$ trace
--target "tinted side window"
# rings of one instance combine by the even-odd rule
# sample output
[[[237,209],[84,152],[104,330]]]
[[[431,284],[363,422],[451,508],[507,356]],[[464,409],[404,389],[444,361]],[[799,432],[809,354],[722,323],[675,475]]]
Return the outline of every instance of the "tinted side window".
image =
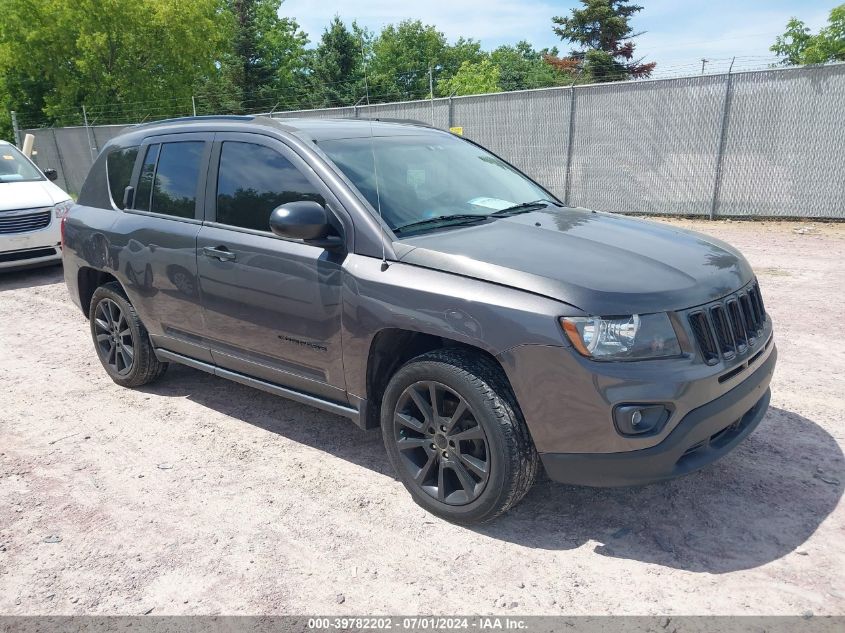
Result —
[[[124,208],[123,202],[124,192],[125,188],[130,184],[132,173],[139,149],[137,146],[115,150],[109,153],[107,157],[107,170],[109,190],[113,203],[120,209]]]
[[[152,183],[155,172],[155,167],[159,152],[160,144],[155,144],[148,147],[141,170],[135,198],[134,209],[149,211],[150,201],[152,187]]]
[[[201,141],[188,141],[162,144],[154,179],[150,211],[185,218],[194,218],[199,177],[205,142]]]
[[[229,225],[269,232],[269,217],[272,210],[281,205],[292,201],[311,200],[323,203],[323,199],[316,189],[298,169],[278,152],[262,145],[238,142],[223,142],[218,173],[216,222]]]

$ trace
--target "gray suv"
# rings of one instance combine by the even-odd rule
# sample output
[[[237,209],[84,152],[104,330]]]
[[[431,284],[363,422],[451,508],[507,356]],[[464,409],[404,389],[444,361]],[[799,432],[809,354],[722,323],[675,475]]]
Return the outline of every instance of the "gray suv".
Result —
[[[724,456],[756,428],[767,408],[776,352],[757,280],[745,259],[729,245],[702,235],[638,219],[568,207],[511,165],[470,141],[421,125],[359,120],[284,120],[259,117],[200,117],[133,126],[103,148],[62,228],[65,280],[71,296],[89,318],[94,347],[106,371],[120,386],[135,387],[159,379],[170,362],[180,363],[347,417],[364,429],[381,428],[388,458],[415,501],[438,516],[466,525],[491,519],[519,502],[543,467],[552,480],[573,484],[612,486],[648,483],[692,472]]]

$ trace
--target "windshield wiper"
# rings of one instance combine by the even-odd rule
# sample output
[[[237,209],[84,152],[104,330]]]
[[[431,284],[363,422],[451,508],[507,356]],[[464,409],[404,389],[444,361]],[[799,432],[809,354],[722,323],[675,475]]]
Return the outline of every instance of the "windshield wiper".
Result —
[[[504,217],[521,213],[525,213],[534,210],[548,207],[552,202],[548,200],[534,200],[536,201],[523,202],[497,211],[488,215],[491,217]]]
[[[393,229],[394,233],[403,233],[410,229],[420,228],[431,225],[451,226],[478,222],[486,220],[489,216],[478,214],[451,214],[449,215],[443,215],[411,222],[400,226]]]

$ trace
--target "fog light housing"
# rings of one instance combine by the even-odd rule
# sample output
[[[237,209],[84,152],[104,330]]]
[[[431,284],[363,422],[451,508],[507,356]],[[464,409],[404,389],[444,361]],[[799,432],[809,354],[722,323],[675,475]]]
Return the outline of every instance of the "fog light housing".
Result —
[[[624,404],[615,406],[613,417],[616,428],[622,435],[633,436],[653,435],[660,432],[671,415],[671,410],[667,405],[657,404]]]

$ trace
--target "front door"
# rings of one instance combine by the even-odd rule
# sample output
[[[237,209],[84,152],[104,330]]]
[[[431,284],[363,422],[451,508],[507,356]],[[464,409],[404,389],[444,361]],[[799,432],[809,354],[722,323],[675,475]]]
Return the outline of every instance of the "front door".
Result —
[[[279,238],[269,231],[269,213],[279,205],[296,200],[316,200],[325,204],[330,193],[309,166],[283,143],[260,135],[237,133],[217,133],[213,147],[206,200],[206,220],[197,237],[197,259],[207,338],[216,365],[335,401],[346,401],[341,346],[341,266],[344,255],[298,241]]]

